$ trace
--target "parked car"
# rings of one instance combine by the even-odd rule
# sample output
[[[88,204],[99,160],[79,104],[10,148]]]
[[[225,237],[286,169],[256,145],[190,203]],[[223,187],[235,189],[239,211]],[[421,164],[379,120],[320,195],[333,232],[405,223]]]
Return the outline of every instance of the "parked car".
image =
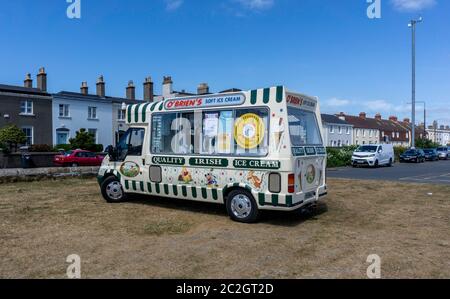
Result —
[[[439,157],[436,149],[424,149],[425,157],[426,160],[431,161],[438,161],[439,159]]]
[[[105,157],[92,152],[83,150],[74,150],[66,152],[62,155],[56,155],[54,158],[54,164],[57,166],[69,166],[73,167],[84,166],[100,166],[104,158]]]
[[[411,149],[400,155],[400,162],[411,162],[422,163],[426,160],[424,151],[420,149]]]
[[[383,165],[392,166],[394,159],[394,150],[392,144],[384,144],[382,145],[363,145],[359,147],[354,152],[352,156],[352,163],[353,167],[358,167],[356,166],[362,165],[374,167],[382,166]]]
[[[450,155],[449,148],[447,147],[439,147],[438,149],[437,147],[437,152],[439,159],[443,159],[446,160],[448,159]]]

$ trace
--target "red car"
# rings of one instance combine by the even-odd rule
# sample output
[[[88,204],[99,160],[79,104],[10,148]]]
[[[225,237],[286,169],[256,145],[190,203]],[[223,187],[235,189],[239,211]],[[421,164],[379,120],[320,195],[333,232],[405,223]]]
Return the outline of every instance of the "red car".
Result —
[[[89,151],[79,150],[72,150],[74,151],[69,151],[64,154],[54,156],[54,164],[57,166],[69,166],[73,167],[84,166],[101,166],[104,156],[97,155],[97,154]]]

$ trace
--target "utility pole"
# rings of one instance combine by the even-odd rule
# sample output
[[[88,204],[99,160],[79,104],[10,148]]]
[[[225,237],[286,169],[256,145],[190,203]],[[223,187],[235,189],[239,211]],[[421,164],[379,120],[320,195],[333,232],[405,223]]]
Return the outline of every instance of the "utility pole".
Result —
[[[416,51],[415,47],[416,41],[415,42],[416,24],[420,23],[424,20],[421,16],[418,20],[411,20],[411,21],[408,25],[412,30],[412,144],[412,148],[415,148],[415,107],[416,103],[415,99],[416,95]]]

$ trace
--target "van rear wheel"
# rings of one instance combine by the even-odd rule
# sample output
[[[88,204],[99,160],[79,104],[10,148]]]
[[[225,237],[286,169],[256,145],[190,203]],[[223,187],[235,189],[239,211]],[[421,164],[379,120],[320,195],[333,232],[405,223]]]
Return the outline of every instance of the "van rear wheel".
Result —
[[[226,205],[227,211],[231,219],[237,222],[246,223],[253,223],[257,221],[259,217],[259,210],[257,205],[251,193],[245,190],[234,190],[229,193],[227,198]]]

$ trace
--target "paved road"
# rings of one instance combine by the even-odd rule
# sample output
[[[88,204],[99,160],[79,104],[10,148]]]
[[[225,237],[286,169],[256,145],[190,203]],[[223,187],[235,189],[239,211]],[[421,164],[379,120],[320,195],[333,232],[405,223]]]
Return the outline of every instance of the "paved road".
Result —
[[[351,168],[353,167],[343,168],[329,169],[328,174],[329,177],[338,178],[358,179],[369,180],[391,180],[408,182],[440,184],[450,184],[450,160],[445,161],[433,162],[427,162],[422,164],[408,163],[396,163],[393,167],[367,168]]]

